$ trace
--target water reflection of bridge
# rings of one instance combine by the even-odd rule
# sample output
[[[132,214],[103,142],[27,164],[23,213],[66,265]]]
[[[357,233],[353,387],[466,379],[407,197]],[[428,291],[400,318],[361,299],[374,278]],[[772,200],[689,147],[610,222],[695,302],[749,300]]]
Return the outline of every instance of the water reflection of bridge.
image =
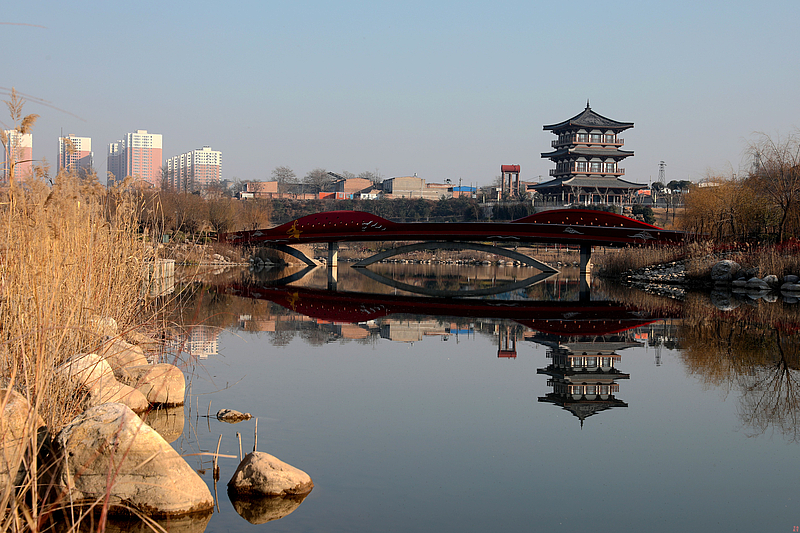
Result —
[[[437,297],[330,290],[282,284],[283,280],[277,286],[268,282],[244,281],[217,286],[217,291],[244,298],[271,301],[309,320],[342,328],[357,328],[361,335],[347,333],[348,337],[364,339],[373,335],[399,342],[416,342],[428,336],[438,336],[445,340],[460,331],[470,336],[480,332],[497,336],[497,358],[512,359],[517,357],[518,342],[523,339],[546,346],[550,364],[536,372],[548,376],[547,386],[553,390],[538,400],[558,405],[574,414],[582,422],[588,417],[611,408],[628,406],[616,397],[619,387],[618,380],[630,378],[616,367],[621,358],[617,351],[644,344],[634,338],[634,330],[675,315],[675,307],[651,305],[646,308],[613,300],[506,300],[475,298]],[[493,329],[486,330],[486,319]]]

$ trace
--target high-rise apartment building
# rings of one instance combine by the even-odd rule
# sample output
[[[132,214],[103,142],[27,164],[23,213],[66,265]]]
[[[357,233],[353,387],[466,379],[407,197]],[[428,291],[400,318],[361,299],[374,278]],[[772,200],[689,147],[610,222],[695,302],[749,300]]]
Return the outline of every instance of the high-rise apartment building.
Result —
[[[146,130],[139,130],[135,132],[127,133],[122,140],[115,143],[110,143],[108,154],[108,171],[114,174],[114,181],[119,181],[129,176],[142,180],[156,187],[161,186],[162,146],[162,134],[149,134]],[[112,165],[117,171],[112,170]]]
[[[154,186],[159,187],[161,180],[162,152],[162,134],[150,134],[145,130],[138,130],[135,132],[126,134],[124,140],[124,152],[125,176],[132,176],[148,182]]]
[[[175,191],[190,192],[205,190],[211,185],[220,183],[221,179],[222,152],[212,150],[208,145],[201,148],[168,159],[165,164],[168,186]]]
[[[11,175],[12,167],[14,172],[13,177],[17,180],[23,180],[31,176],[33,171],[32,140],[32,134],[22,134],[15,130],[5,130],[3,135],[4,143],[1,147],[3,152],[2,156],[3,162],[2,168],[0,172],[3,182],[7,181]]]
[[[125,176],[123,160],[123,143],[120,139],[108,145],[107,162],[107,177],[108,185],[111,186],[115,183],[123,180]]]
[[[59,137],[58,171],[74,171],[81,175],[85,175],[93,169],[93,153],[91,147],[91,138],[87,137],[79,137],[70,133],[67,137]]]

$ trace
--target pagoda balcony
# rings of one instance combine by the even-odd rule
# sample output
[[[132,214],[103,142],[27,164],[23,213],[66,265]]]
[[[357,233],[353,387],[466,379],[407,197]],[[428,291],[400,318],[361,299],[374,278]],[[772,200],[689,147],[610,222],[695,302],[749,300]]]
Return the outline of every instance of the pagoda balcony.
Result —
[[[620,147],[624,145],[624,139],[618,138],[611,142],[607,142],[603,141],[599,142],[593,142],[588,140],[584,141],[578,141],[577,135],[573,135],[564,138],[563,140],[559,139],[551,141],[551,147],[556,148],[577,144],[590,145],[609,146]]]
[[[614,171],[579,171],[574,169],[568,170],[549,169],[549,176],[556,177],[576,175],[615,176],[617,177],[625,175],[625,169],[618,168]]]

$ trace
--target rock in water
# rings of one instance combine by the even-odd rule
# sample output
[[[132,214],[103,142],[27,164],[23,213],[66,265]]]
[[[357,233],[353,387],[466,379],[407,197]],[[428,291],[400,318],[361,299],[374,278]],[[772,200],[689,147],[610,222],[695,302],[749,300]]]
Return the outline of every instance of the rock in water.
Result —
[[[199,476],[158,433],[149,427],[127,406],[117,403],[108,403],[89,409],[66,426],[56,438],[56,446],[64,458],[64,462],[60,480],[61,489],[69,492],[68,500],[85,503],[101,500],[108,494],[113,512],[125,512],[124,505],[150,516],[175,516],[207,512],[213,508],[213,500],[208,488]]]
[[[236,470],[228,485],[229,490],[239,495],[276,496],[300,495],[309,493],[314,487],[313,482],[308,474],[290,465],[267,453],[255,451],[246,455]]]
[[[244,420],[248,420],[252,418],[252,415],[249,413],[243,413],[235,410],[229,409],[220,409],[216,415],[217,419],[225,422],[232,423],[236,423]]]

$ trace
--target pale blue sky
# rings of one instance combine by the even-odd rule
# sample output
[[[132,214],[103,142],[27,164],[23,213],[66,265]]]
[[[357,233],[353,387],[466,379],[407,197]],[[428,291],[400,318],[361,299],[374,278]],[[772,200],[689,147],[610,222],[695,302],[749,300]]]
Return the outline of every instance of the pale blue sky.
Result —
[[[164,158],[207,145],[223,152],[223,177],[266,180],[275,166],[288,165],[301,177],[316,167],[356,173],[377,169],[385,177],[416,174],[429,181],[457,180],[480,185],[491,183],[501,164],[521,164],[523,180],[545,179],[553,163],[540,157],[555,137],[541,127],[570,118],[584,109],[588,98],[596,113],[636,125],[625,133],[625,148],[636,153],[624,162],[627,180],[644,183],[657,178],[659,160],[666,161],[667,179],[700,179],[709,171],[732,172],[747,164],[744,153],[755,131],[783,137],[799,129],[800,47],[797,40],[800,1],[642,1],[592,2],[470,1],[338,2],[312,1],[164,2],[29,1],[4,3],[0,15],[0,92],[5,100],[9,87],[53,105],[49,108],[30,99],[25,111],[42,115],[34,130],[34,156],[55,162],[59,131],[92,137],[96,168],[104,175],[107,144],[136,128],[163,134]]]

